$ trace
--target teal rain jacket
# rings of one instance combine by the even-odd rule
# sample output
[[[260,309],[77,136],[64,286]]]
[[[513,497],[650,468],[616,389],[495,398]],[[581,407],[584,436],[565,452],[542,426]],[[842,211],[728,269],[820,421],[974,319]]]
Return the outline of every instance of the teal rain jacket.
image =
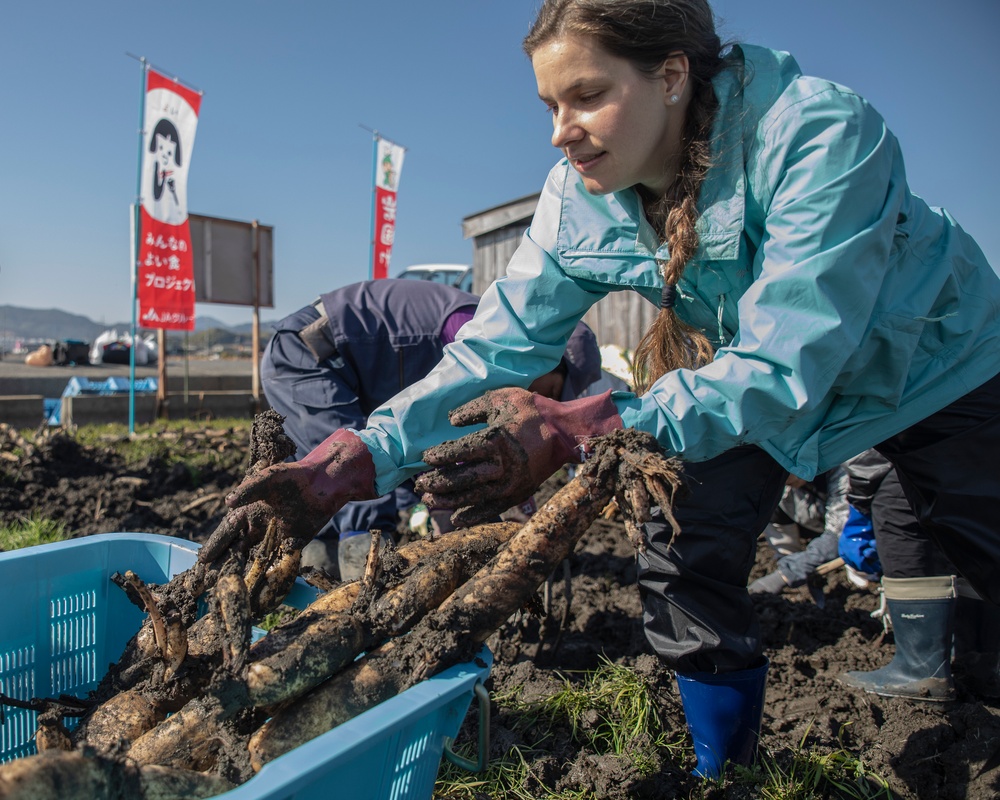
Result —
[[[715,360],[701,369],[670,371],[641,396],[618,392],[613,397],[625,425],[652,433],[667,451],[693,461],[706,460],[740,444],[757,444],[790,471],[807,480],[930,415],[1000,372],[1000,280],[977,245],[943,209],[932,208],[908,190],[900,147],[878,113],[856,94],[835,83],[803,76],[791,55],[745,45],[734,49],[714,86],[720,103],[714,130],[714,161],[700,195],[699,249],[678,286],[677,314],[707,334],[717,348]],[[663,280],[655,261],[669,255],[644,217],[634,190],[600,196],[589,195],[565,159],[550,172],[531,225],[503,277],[485,293],[475,315],[432,373],[374,413],[362,435],[374,457],[381,492],[421,469],[424,448],[468,432],[448,425],[447,411],[493,387],[527,384],[555,366],[574,325],[594,303],[612,291],[633,290],[658,303]]]

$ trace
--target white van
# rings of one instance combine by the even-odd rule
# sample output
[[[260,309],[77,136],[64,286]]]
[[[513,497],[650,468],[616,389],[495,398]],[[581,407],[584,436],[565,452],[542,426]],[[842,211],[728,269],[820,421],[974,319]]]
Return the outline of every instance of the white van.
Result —
[[[413,265],[407,268],[396,277],[403,279],[410,279],[427,280],[450,285],[468,292],[472,292],[473,277],[471,265],[459,264],[432,263]]]

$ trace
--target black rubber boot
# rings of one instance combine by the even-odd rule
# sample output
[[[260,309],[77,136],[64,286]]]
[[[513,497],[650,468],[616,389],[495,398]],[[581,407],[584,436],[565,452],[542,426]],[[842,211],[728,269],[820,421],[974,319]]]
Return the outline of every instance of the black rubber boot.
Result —
[[[884,578],[882,582],[894,636],[896,652],[889,665],[870,672],[853,671],[840,676],[841,683],[881,696],[898,697],[933,702],[949,702],[955,699],[955,687],[951,671],[952,634],[956,600],[954,577],[950,576],[898,579]]]
[[[959,685],[977,695],[989,698],[1000,698],[1000,607],[981,599],[964,580],[959,579],[954,632],[954,656],[953,665],[956,679]]]

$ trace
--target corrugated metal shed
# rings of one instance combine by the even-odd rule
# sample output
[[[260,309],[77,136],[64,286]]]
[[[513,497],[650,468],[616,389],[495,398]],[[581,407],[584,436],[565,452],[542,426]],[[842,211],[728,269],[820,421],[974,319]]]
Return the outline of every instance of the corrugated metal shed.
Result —
[[[507,265],[529,225],[539,197],[537,193],[465,217],[462,224],[464,237],[473,239],[473,292],[480,294],[495,280],[505,274]],[[636,292],[624,291],[610,294],[593,307],[584,318],[594,331],[601,345],[614,345],[631,351],[636,347],[642,335],[652,322],[659,310]]]
[[[505,274],[507,265],[529,225],[539,197],[537,193],[485,210],[464,218],[462,222],[463,237],[473,239],[473,292],[480,295],[493,282]]]

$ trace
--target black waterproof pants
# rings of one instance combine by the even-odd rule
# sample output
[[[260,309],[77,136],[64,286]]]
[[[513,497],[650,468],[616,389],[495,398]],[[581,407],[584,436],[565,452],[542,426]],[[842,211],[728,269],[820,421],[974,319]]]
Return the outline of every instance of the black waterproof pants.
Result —
[[[954,403],[879,445],[875,448],[894,464],[901,486],[923,532],[932,537],[959,573],[969,581],[982,598],[1000,605],[1000,488],[1000,379],[999,375]]]
[[[922,529],[901,486],[897,472],[893,469],[884,477],[871,501],[871,512],[877,549],[884,576],[895,579],[905,579],[956,574],[955,568],[944,555],[937,543]]]
[[[778,503],[788,473],[756,446],[741,446],[706,462],[685,464],[686,495],[678,499],[673,510],[682,530],[671,543],[672,529],[659,517],[646,525],[647,553],[639,558],[639,580],[647,639],[663,660],[677,672],[729,672],[757,666],[761,658],[758,624],[746,585],[754,561],[756,541]],[[1000,379],[999,375],[965,397],[875,447],[895,465],[904,493],[925,535],[929,535],[983,598],[1000,604],[1000,581],[994,579],[1000,569]]]
[[[681,529],[671,544],[672,529],[658,513],[645,527],[647,546],[645,555],[639,555],[639,585],[644,611],[644,625],[647,638],[660,657],[678,672],[731,672],[759,665],[762,656],[757,618],[746,586],[755,559],[756,541],[780,501],[788,472],[757,446],[739,446],[709,461],[684,464],[684,490],[676,497],[673,511]]]

